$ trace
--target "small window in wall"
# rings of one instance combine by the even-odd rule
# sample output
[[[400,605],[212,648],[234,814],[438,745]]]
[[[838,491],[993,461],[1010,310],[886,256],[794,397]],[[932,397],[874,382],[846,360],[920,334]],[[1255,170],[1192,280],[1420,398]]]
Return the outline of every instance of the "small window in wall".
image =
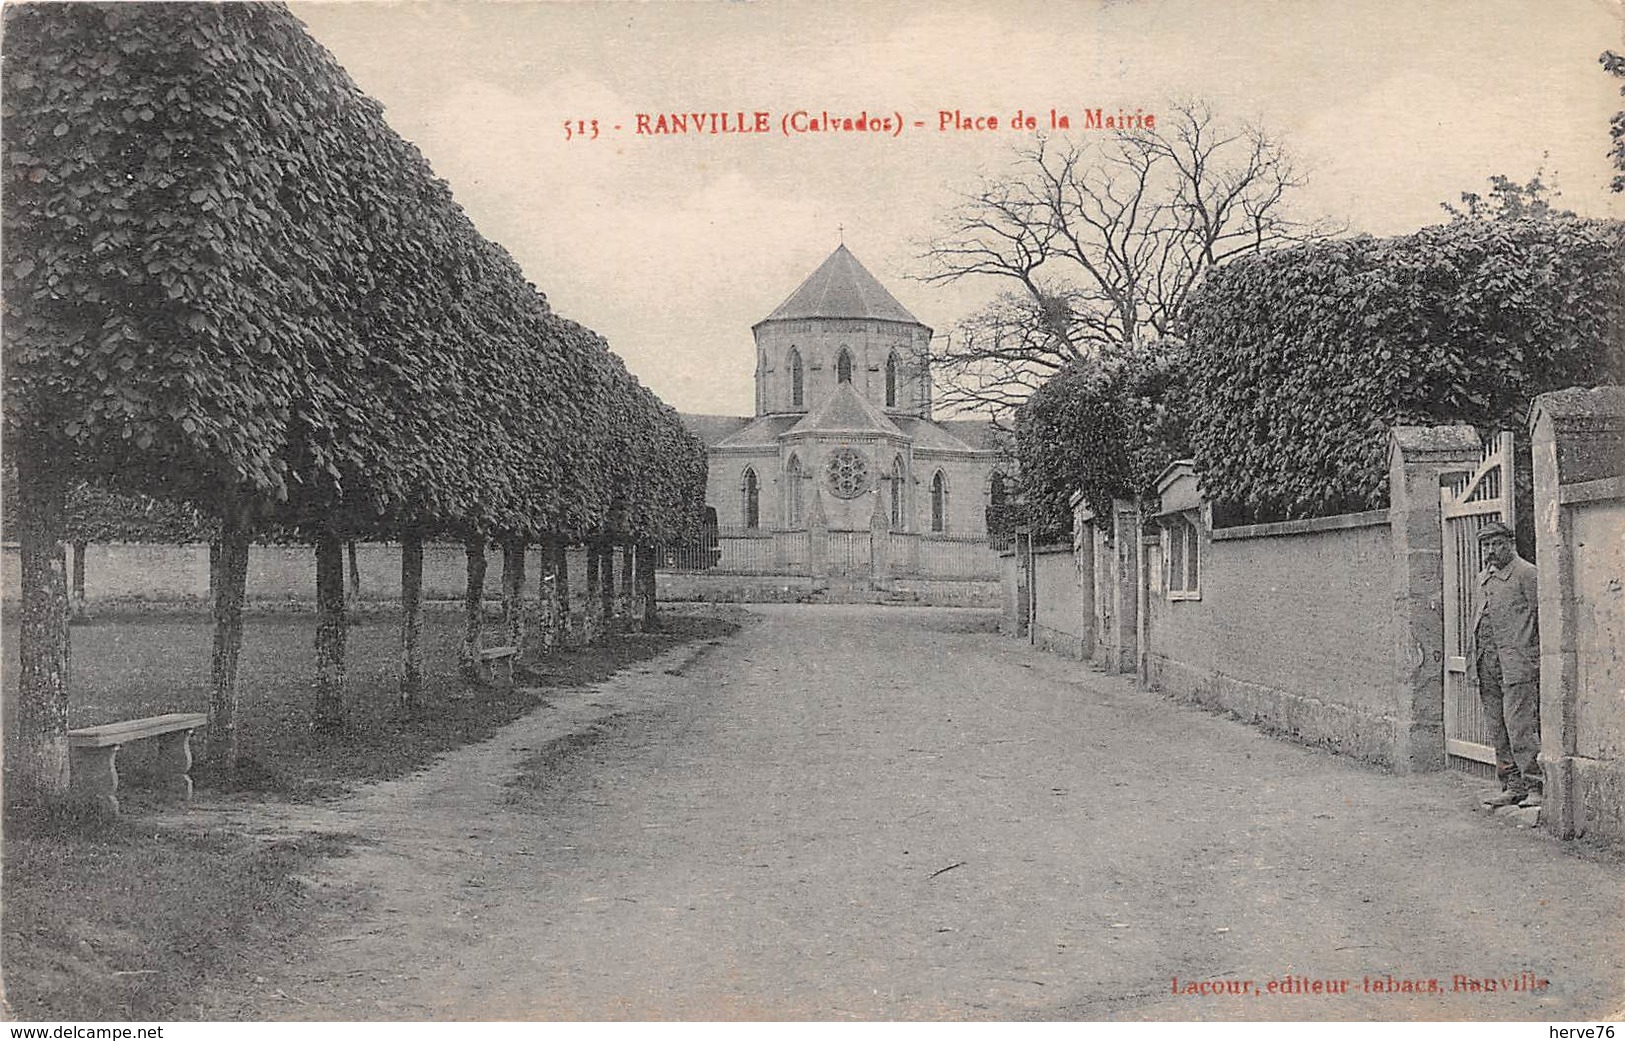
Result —
[[[786,467],[785,474],[787,482],[786,501],[786,517],[789,528],[798,528],[802,525],[803,504],[804,473],[798,456],[792,455]]]
[[[1163,552],[1166,595],[1171,600],[1189,600],[1200,599],[1200,539],[1198,529],[1191,514],[1179,514],[1163,518]]]
[[[897,359],[894,351],[888,355],[885,368],[885,403],[887,407],[895,407],[897,403]]]
[[[742,517],[746,528],[755,529],[760,527],[760,518],[759,481],[753,469],[747,468],[744,472],[742,482]]]
[[[837,359],[837,374],[838,382],[850,384],[852,380],[852,358],[850,352],[842,347]]]
[[[792,407],[799,408],[804,406],[804,371],[801,357],[798,350],[792,347],[789,356],[789,362],[791,382],[791,401]]]
[[[939,470],[934,475],[931,485],[931,530],[937,533],[945,532],[947,488],[944,474]]]

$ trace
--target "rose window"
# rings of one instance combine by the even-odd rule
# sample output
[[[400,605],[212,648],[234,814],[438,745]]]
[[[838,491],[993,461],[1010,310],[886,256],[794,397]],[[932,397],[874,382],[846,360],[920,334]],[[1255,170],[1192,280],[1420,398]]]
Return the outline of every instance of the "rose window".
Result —
[[[855,449],[843,448],[834,453],[828,460],[827,469],[828,482],[833,493],[841,499],[853,499],[867,491],[867,467],[864,459]]]

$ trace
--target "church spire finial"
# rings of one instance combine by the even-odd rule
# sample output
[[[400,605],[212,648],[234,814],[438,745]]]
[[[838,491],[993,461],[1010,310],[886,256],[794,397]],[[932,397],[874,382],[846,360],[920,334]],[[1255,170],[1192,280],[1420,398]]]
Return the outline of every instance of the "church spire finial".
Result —
[[[844,224],[838,224],[838,234],[839,244],[844,245]]]

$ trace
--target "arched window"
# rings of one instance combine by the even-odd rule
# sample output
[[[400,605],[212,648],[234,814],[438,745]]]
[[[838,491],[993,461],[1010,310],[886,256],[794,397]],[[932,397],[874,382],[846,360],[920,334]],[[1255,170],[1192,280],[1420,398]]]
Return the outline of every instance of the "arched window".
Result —
[[[760,504],[758,479],[753,469],[746,467],[742,480],[742,517],[746,528],[755,529],[760,527]]]
[[[891,512],[891,528],[896,531],[906,531],[905,488],[905,469],[901,455],[895,457],[890,480]]]
[[[895,407],[897,403],[897,359],[894,351],[888,355],[885,367],[885,403],[887,407]]]
[[[840,351],[837,358],[837,378],[839,383],[852,383],[852,358],[850,352],[843,347]]]
[[[945,531],[947,499],[947,490],[945,476],[939,469],[934,475],[931,485],[931,528],[933,532],[941,533]]]
[[[802,360],[798,350],[792,347],[789,356],[789,362],[791,382],[791,403],[793,408],[804,407],[804,374]]]
[[[792,454],[786,467],[785,474],[787,482],[786,499],[786,509],[787,527],[796,528],[802,524],[803,503],[804,473],[798,456]]]
[[[1003,474],[996,472],[991,475],[989,500],[992,505],[1003,505],[1007,498],[1007,488],[1005,479]]]

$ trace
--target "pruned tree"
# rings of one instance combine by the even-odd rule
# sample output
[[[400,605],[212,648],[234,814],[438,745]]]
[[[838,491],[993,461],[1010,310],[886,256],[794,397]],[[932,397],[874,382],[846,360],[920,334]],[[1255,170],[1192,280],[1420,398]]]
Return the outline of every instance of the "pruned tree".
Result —
[[[991,303],[959,324],[932,355],[942,405],[997,415],[1020,403],[1049,377],[1072,363],[1103,358],[1169,335],[1181,306],[1205,271],[1234,257],[1330,234],[1334,227],[1293,218],[1287,203],[1304,180],[1281,143],[1258,125],[1224,126],[1202,102],[1176,104],[1169,116],[1144,129],[1123,130],[1085,142],[1042,138],[1020,153],[1012,171],[987,180],[955,209],[924,257],[924,281],[942,283],[985,277],[1003,288]]]

